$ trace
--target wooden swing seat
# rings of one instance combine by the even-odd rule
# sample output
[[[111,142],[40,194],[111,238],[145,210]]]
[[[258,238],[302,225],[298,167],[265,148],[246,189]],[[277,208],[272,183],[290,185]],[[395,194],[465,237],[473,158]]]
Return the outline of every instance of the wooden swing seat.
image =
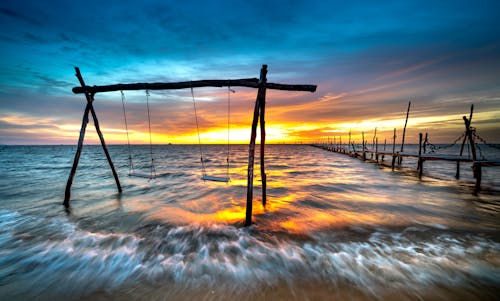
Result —
[[[147,173],[136,172],[132,172],[128,174],[131,177],[138,177],[142,178],[153,179],[161,177],[164,177],[169,175],[172,173],[165,173],[157,174],[153,176],[151,174]]]
[[[221,177],[205,175],[201,177],[202,180],[207,181],[224,182],[230,182],[230,178],[228,177]]]

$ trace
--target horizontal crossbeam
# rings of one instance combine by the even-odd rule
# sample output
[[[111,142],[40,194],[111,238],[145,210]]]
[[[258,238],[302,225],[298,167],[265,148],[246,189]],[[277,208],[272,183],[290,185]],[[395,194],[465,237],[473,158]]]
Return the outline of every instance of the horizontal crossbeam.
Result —
[[[122,84],[118,84],[98,86],[91,86],[75,87],[71,90],[76,94],[88,93],[93,94],[105,92],[136,90],[170,90],[205,87],[223,87],[227,86],[234,87],[240,87],[259,88],[259,80],[256,78],[249,78],[247,79],[225,80],[204,80],[179,82],[163,83],[142,83]],[[315,92],[317,87],[316,85],[296,85],[272,83],[266,83],[266,88],[269,89],[295,91],[304,91]]]

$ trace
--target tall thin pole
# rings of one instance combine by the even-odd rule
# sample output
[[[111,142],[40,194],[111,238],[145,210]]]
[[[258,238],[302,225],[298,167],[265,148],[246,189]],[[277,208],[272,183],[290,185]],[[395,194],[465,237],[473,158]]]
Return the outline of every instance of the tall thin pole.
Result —
[[[75,173],[77,168],[83,145],[84,138],[86,130],[86,127],[89,121],[88,115],[90,110],[90,103],[87,103],[83,116],[81,128],[77,148],[73,163],[67,183],[65,191],[64,206],[69,207],[69,202],[71,195],[71,188]]]
[[[407,111],[404,128],[403,130],[402,141],[400,152],[402,153],[404,149],[405,135],[408,119],[410,110],[411,102],[412,101],[409,101]],[[402,161],[402,157],[399,157],[398,164],[399,165],[401,165]]]
[[[386,141],[387,143],[386,138],[384,138],[384,146],[383,151],[384,149],[384,154],[382,154],[381,161],[383,161],[385,156],[386,146]]]
[[[363,160],[366,160],[366,154],[365,150],[366,146],[365,141],[366,143],[364,136],[364,130],[362,133],[362,156]]]
[[[262,185],[262,205],[265,206],[267,199],[267,176],[265,172],[265,142],[266,138],[265,121],[265,116],[266,94],[266,89],[265,84],[262,90],[260,102],[260,131],[261,135],[260,148],[260,165]],[[264,80],[263,78],[264,85],[267,80],[264,74]],[[266,71],[267,73],[267,68]]]
[[[396,134],[396,128],[394,128],[393,141],[393,146],[392,153],[393,153],[392,157],[392,161],[391,166],[392,166],[392,170],[394,170],[395,164],[396,155],[395,150]]]
[[[423,137],[422,133],[419,133],[419,149],[418,158],[417,169],[419,173],[419,178],[421,178],[423,173],[423,159],[421,158],[423,145]]]
[[[458,160],[456,163],[456,176],[455,174],[456,179],[459,179],[460,177],[460,163]],[[460,151],[460,156],[464,155],[463,154],[464,147],[467,140],[467,135],[465,135],[463,139],[463,140]],[[471,106],[469,118],[469,122],[473,121],[472,120],[473,112],[474,105],[472,104]]]
[[[350,153],[351,149],[351,129],[349,130],[348,145],[348,150]]]
[[[469,142],[472,156],[473,158],[473,175],[476,180],[475,188],[474,192],[476,193],[479,192],[480,188],[481,181],[482,175],[481,176],[482,171],[481,170],[482,168],[481,163],[477,162],[477,158],[474,139],[470,126],[471,122],[472,121],[468,120],[466,116],[462,116],[465,123],[466,131],[466,137],[468,137]]]
[[[251,133],[251,137],[249,147],[249,160],[248,165],[247,188],[247,194],[246,215],[245,226],[250,226],[252,223],[252,210],[253,188],[253,175],[254,165],[255,149],[256,131],[259,119],[260,108],[261,108],[260,102],[262,98],[265,88],[267,69],[267,65],[263,65],[260,74],[259,87],[255,105]]]

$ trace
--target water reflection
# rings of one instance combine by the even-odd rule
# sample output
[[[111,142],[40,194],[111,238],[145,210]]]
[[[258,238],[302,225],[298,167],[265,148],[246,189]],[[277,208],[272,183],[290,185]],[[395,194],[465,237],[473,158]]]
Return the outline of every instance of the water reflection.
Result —
[[[487,299],[495,296],[490,293],[500,286],[500,233],[498,194],[493,187],[489,193],[472,196],[455,182],[428,178],[421,181],[410,175],[394,173],[376,166],[306,146],[268,146],[268,201],[265,207],[261,204],[259,167],[257,163],[253,207],[254,227],[242,228],[246,207],[246,182],[247,146],[234,146],[230,170],[231,183],[202,182],[196,149],[190,146],[169,146],[156,148],[158,165],[172,173],[168,176],[151,181],[127,176],[127,153],[122,146],[110,146],[125,192],[119,196],[105,160],[94,160],[101,155],[99,147],[88,147],[84,150],[72,193],[71,214],[65,216],[60,205],[73,149],[64,147],[45,149],[20,147],[0,158],[0,165],[5,176],[0,179],[0,294],[11,299],[186,299],[305,299],[309,298],[328,299],[335,295],[342,298],[381,299],[396,295],[408,299],[433,298],[458,299],[464,292]],[[225,174],[224,161],[212,159],[207,165],[208,174]],[[207,157],[222,158],[224,146],[208,146]],[[37,173],[36,179],[29,177],[30,173]],[[25,160],[29,154],[34,160]],[[142,147],[133,149],[139,153]]]

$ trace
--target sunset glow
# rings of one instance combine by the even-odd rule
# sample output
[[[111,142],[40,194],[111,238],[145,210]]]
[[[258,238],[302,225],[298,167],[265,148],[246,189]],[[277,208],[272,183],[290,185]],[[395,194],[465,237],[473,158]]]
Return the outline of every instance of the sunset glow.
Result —
[[[266,126],[268,143],[304,143],[335,136],[345,136],[351,131],[354,139],[360,140],[361,132],[373,132],[376,127],[381,139],[391,137],[393,129],[402,130],[407,103],[412,101],[408,130],[409,140],[414,143],[419,131],[427,131],[434,142],[448,143],[463,131],[462,115],[467,115],[471,104],[475,105],[473,124],[487,141],[498,142],[500,91],[499,85],[500,53],[497,8],[491,1],[475,5],[465,3],[434,5],[417,4],[386,5],[383,10],[376,9],[372,4],[345,6],[335,2],[316,2],[312,6],[298,3],[291,7],[268,10],[269,16],[246,4],[243,11],[232,4],[198,3],[200,10],[189,9],[181,3],[169,6],[155,0],[148,4],[156,11],[185,10],[196,13],[170,16],[167,21],[134,3],[125,3],[96,11],[92,16],[81,19],[79,13],[90,4],[76,3],[54,6],[6,1],[0,11],[0,21],[6,30],[0,41],[2,53],[0,77],[0,144],[75,144],[78,138],[86,99],[71,92],[71,88],[79,85],[72,67],[79,66],[87,85],[144,82],[170,82],[206,79],[232,79],[258,77],[261,64],[269,64],[268,81],[280,83],[319,85],[316,93],[267,90]],[[187,90],[150,91],[152,142],[160,144],[198,144],[191,93]],[[228,88],[193,89],[199,115],[201,144],[227,144]],[[232,86],[230,114],[230,144],[248,144],[257,90]],[[127,143],[120,92],[96,94],[94,105],[107,142],[111,144]],[[130,143],[149,144],[145,91],[125,91]],[[98,143],[91,120],[85,142],[91,144]],[[212,12],[220,7],[228,9],[215,20]],[[132,13],[135,23],[122,16],[124,9]],[[195,29],[185,24],[204,24]],[[78,26],[72,25],[74,19],[80,20]]]

